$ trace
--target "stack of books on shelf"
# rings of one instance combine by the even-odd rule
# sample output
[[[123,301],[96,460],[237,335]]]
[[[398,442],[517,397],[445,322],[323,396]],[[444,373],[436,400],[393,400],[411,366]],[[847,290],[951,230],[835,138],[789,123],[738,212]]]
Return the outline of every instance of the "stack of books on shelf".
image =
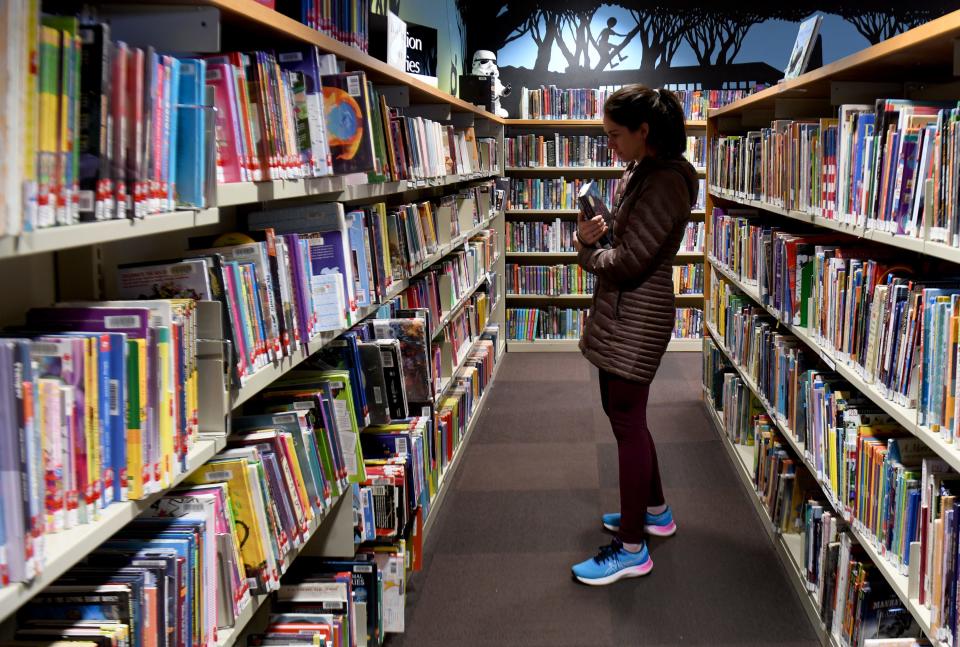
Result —
[[[698,194],[692,206],[692,211],[698,211],[700,212],[704,211],[706,204],[706,180],[700,177],[698,185]]]
[[[732,103],[764,88],[760,85],[755,85],[748,89],[700,90],[670,89],[684,106],[684,112],[686,120],[707,120],[708,110],[717,109]]]
[[[551,135],[520,135],[504,138],[504,158],[506,167],[624,167],[623,163],[609,147],[608,138],[604,135],[597,136],[583,135],[564,135],[556,132]]]
[[[702,308],[685,307],[680,308],[676,308],[674,333],[673,334],[673,339],[701,339],[703,335],[703,312]]]
[[[34,0],[17,7],[9,27],[15,82],[11,84],[12,123],[25,126],[3,134],[12,158],[0,171],[5,188],[0,235],[13,235],[53,226],[127,218],[136,219],[180,209],[198,209],[214,205],[212,184],[307,178],[341,175],[354,182],[384,182],[492,172],[498,167],[496,141],[490,137],[477,140],[472,127],[460,129],[391,109],[363,72],[340,73],[337,58],[314,47],[222,53],[201,58],[161,55],[151,47],[135,47],[112,37],[109,23],[85,23],[75,16],[40,15]]]
[[[137,263],[118,267],[116,292],[120,298],[155,298],[176,293],[198,299],[220,301],[226,316],[224,330],[233,350],[232,368],[240,386],[253,374],[281,358],[295,356],[316,335],[345,328],[358,320],[364,311],[375,304],[387,301],[404,281],[420,272],[421,266],[459,236],[462,228],[482,226],[481,214],[486,212],[478,191],[472,188],[457,196],[453,204],[420,203],[388,208],[382,203],[348,211],[339,203],[324,203],[251,213],[247,219],[251,230],[238,245],[229,237],[199,237],[191,240],[192,251],[181,260]],[[469,240],[463,253],[490,265],[490,251],[478,254]]]
[[[705,227],[703,222],[689,222],[686,227],[683,238],[680,245],[679,252],[698,253],[702,253],[703,247]]]
[[[175,58],[113,40],[108,24],[81,24],[77,17],[39,14],[39,2],[32,0],[11,8],[11,21],[4,24],[4,39],[13,58],[7,61],[11,76],[8,88],[10,128],[3,131],[5,165],[0,170],[0,181],[5,186],[0,235],[13,235],[42,228],[118,218],[142,218],[154,213],[174,211],[178,205],[204,207],[205,157],[206,147],[203,104],[205,60],[195,58]]]
[[[878,550],[905,573],[909,567],[909,543],[917,539],[919,525],[911,522],[919,508],[921,481],[932,485],[927,476],[945,468],[916,453],[919,440],[890,435],[891,427],[848,393],[825,388],[816,370],[800,374],[806,385],[800,392],[799,425],[810,425],[831,442],[815,449],[790,435],[791,429],[771,401],[758,399],[755,387],[745,382],[742,370],[731,365],[728,354],[709,339],[704,357],[705,390],[721,431],[736,450],[742,468],[755,490],[766,519],[782,540],[829,637],[839,645],[887,644],[871,640],[890,639],[890,644],[927,644],[909,608],[883,576],[870,553]],[[883,484],[871,476],[884,473]],[[914,464],[923,475],[910,472]],[[935,496],[942,496],[939,487],[934,487]],[[943,474],[935,474],[938,486]]]
[[[566,119],[597,120],[602,119],[604,103],[611,94],[624,86],[616,85],[602,86],[598,88],[581,88],[565,89],[550,85],[537,88],[521,87],[520,110],[520,119],[546,119],[561,120]],[[689,120],[705,120],[709,109],[717,109],[758,91],[763,86],[754,86],[749,89],[705,90],[672,90],[677,96],[683,106],[685,118]]]
[[[0,585],[27,581],[44,572],[46,539],[53,534],[96,523],[112,506],[144,498],[168,488],[188,470],[188,457],[200,438],[198,422],[198,311],[192,299],[158,299],[153,300],[76,303],[27,311],[25,327],[8,333],[0,348],[4,423],[0,429],[4,467],[0,490],[5,501],[0,523]]]
[[[960,284],[944,278],[942,273],[925,261],[909,263],[889,247],[867,248],[839,234],[794,234],[779,228],[755,223],[755,217],[729,215],[718,209],[714,210],[713,246],[716,263],[744,282],[755,285],[759,303],[766,306],[783,321],[797,327],[810,336],[828,357],[846,366],[880,396],[900,406],[915,410],[915,421],[951,442],[955,436],[953,377],[957,361],[951,324],[955,316],[952,295],[960,291]]]
[[[588,313],[588,309],[576,308],[565,308],[551,306],[543,308],[507,308],[507,339],[518,341],[553,340],[578,340],[581,336],[583,324]]]
[[[561,220],[557,218],[549,222],[533,222],[509,221],[505,222],[507,252],[575,252],[573,241],[576,234],[576,222],[569,220]]]
[[[597,278],[576,264],[545,266],[510,264],[506,264],[507,292],[511,294],[523,294],[556,296],[574,294],[592,294]]]
[[[520,91],[520,119],[568,119],[591,120],[601,119],[603,115],[603,106],[606,100],[619,86],[603,86],[599,88],[584,88],[564,89],[552,85],[536,88],[522,87]]]
[[[394,309],[424,308],[428,310],[432,321],[437,323],[444,322],[444,317],[450,313],[454,306],[470,296],[486,283],[494,270],[494,257],[484,252],[495,239],[495,232],[484,230],[481,235],[470,240],[463,250],[454,251],[415,278],[410,280],[407,288],[396,297],[381,306],[381,308]],[[442,331],[436,329],[437,335]]]
[[[540,340],[579,340],[582,333],[582,326],[588,310],[579,308],[549,306],[538,308],[507,308],[507,328],[508,340],[532,342]],[[676,308],[676,315],[673,340],[698,340],[703,338],[703,311],[699,308]],[[577,294],[567,290],[566,294]]]
[[[949,186],[955,172],[950,152],[956,137],[951,126],[959,113],[955,105],[882,98],[871,104],[841,104],[836,117],[807,120],[776,120],[769,127],[737,136],[716,138],[711,148],[712,184],[719,190],[732,192],[736,197],[756,201],[775,208],[812,215],[825,221],[848,226],[851,233],[882,232],[891,236],[926,240],[954,247],[960,245],[960,226]]]
[[[478,172],[496,164],[495,148],[489,138],[483,143],[483,158],[472,127],[459,130],[422,117],[405,116],[401,109],[388,107],[385,95],[377,90],[362,71],[340,72],[337,58],[331,54],[321,54],[317,48],[308,47],[292,51],[235,52],[207,58],[207,84],[214,87],[218,121],[217,138],[218,181],[226,183],[356,174],[361,182],[412,180]]]
[[[561,178],[510,178],[510,185],[507,200],[507,208],[512,210],[531,209],[539,210],[560,209],[574,210],[578,208],[577,196],[585,184],[592,181],[596,190],[609,208],[621,179],[599,179],[589,180],[581,178],[569,179]]]
[[[684,153],[685,158],[695,167],[702,170],[706,167],[707,152],[706,139],[705,135],[688,135],[686,138],[686,145]]]
[[[673,266],[674,294],[703,294],[703,267],[702,263],[691,263],[689,264]]]
[[[331,38],[364,52],[368,52],[370,32],[369,17],[372,9],[371,0],[360,0],[351,3],[333,2],[317,2],[313,0],[258,0],[258,2],[287,15]]]

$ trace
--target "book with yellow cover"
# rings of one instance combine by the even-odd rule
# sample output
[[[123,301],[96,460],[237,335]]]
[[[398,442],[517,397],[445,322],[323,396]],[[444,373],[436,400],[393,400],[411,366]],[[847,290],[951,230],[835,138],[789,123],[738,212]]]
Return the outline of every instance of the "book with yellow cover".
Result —
[[[55,224],[56,197],[56,173],[57,165],[59,98],[58,83],[60,42],[61,34],[58,30],[45,25],[40,27],[39,67],[39,95],[38,184],[38,227],[48,227]]]
[[[229,490],[230,502],[240,546],[241,559],[246,572],[246,577],[256,583],[254,593],[266,593],[274,587],[262,538],[262,533],[258,527],[263,522],[257,518],[255,503],[253,499],[255,492],[248,475],[247,462],[240,458],[221,459],[215,458],[192,473],[185,482],[189,485],[205,485],[213,483],[227,483]]]
[[[147,422],[147,358],[146,339],[127,339],[127,400],[126,413],[127,435],[127,479],[128,495],[131,500],[141,499],[145,496],[148,479],[146,449],[143,439]]]

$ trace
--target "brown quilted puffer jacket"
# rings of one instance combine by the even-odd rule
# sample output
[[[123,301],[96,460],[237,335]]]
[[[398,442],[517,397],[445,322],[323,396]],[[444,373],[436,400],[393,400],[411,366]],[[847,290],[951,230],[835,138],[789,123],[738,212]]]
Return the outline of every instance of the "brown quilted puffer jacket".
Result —
[[[698,191],[698,176],[692,165],[684,159],[661,160],[646,158],[628,165],[614,201],[613,245],[609,248],[583,246],[578,255],[579,266],[598,276],[592,306],[579,346],[585,357],[595,366],[622,377],[647,384],[652,381],[672,335],[675,313],[672,261],[678,249]]]

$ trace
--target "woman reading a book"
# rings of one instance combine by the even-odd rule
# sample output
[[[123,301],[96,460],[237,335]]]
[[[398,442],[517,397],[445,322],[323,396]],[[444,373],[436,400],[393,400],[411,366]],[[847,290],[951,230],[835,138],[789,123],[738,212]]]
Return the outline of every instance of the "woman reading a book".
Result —
[[[577,231],[578,264],[597,277],[593,303],[579,346],[585,357],[599,369],[600,396],[618,445],[620,512],[603,515],[603,526],[618,536],[596,556],[573,566],[573,575],[585,584],[604,585],[622,578],[646,575],[653,566],[645,541],[646,535],[671,536],[676,530],[671,511],[664,500],[653,439],[647,426],[646,409],[650,386],[672,335],[675,314],[672,261],[678,249],[698,191],[697,171],[683,157],[686,141],[683,107],[673,93],[632,84],[613,93],[605,102],[603,124],[611,148],[627,165],[615,195],[609,222],[600,214],[588,218],[581,210]]]

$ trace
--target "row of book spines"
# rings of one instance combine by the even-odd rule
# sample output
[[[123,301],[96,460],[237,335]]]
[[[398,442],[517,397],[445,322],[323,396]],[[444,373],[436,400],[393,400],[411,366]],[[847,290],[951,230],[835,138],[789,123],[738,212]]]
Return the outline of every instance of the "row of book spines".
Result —
[[[393,283],[412,275],[416,266],[426,259],[431,247],[436,250],[437,230],[442,227],[451,228],[456,215],[450,211],[451,222],[444,223],[437,220],[440,210],[431,210],[429,203],[387,210],[380,204],[346,214],[341,228],[327,230],[326,235],[285,234],[257,244],[262,249],[253,257],[270,260],[270,268],[262,261],[258,270],[244,272],[232,281],[225,281],[234,338],[237,342],[236,355],[241,379],[263,367],[273,354],[289,354],[318,332],[346,328],[360,310],[385,299]],[[316,295],[305,289],[315,275],[323,275],[333,289]],[[249,299],[239,299],[241,289],[245,293],[266,295],[259,308],[249,306]],[[269,299],[284,284],[294,291],[290,300]],[[264,212],[259,220],[264,226],[275,225],[274,212]],[[482,244],[469,242],[466,249],[474,256]],[[357,258],[357,276],[352,275],[352,265],[346,265],[350,258]],[[275,304],[289,302],[296,306],[292,309],[278,309]],[[324,248],[330,252],[317,261],[314,252]],[[320,312],[329,310],[326,305],[333,305],[335,312],[321,317]],[[302,273],[310,280],[295,280]],[[235,248],[220,248],[221,254]],[[240,245],[236,254],[248,247]]]
[[[688,135],[686,138],[686,145],[684,153],[684,157],[692,164],[696,167],[701,168],[705,166],[708,155],[706,135]]]
[[[430,270],[411,284],[399,297],[401,308],[428,308],[438,321],[442,316],[443,304],[458,304],[466,293],[474,288],[482,275],[494,271],[492,255],[473,254],[473,262],[467,264],[465,253],[457,253],[453,261],[446,261],[440,269]],[[439,276],[450,276],[450,290],[444,295],[441,290]]]
[[[507,209],[577,209],[577,197],[581,190],[590,180],[579,179],[567,180],[563,178],[511,178],[507,205]],[[609,209],[619,186],[620,179],[594,179],[597,191]]]
[[[193,201],[202,182],[203,133],[197,121],[202,74],[196,74],[198,59],[179,59],[111,42],[106,25],[80,25],[76,17],[32,15],[24,36],[38,63],[16,73],[25,75],[20,89],[27,117],[23,146],[12,148],[23,158],[23,168],[17,168],[27,189],[26,214],[11,214],[11,233],[17,233],[21,226],[29,228],[124,216],[139,217],[160,211],[172,211],[179,201]],[[94,160],[93,164],[80,164],[81,154]],[[81,130],[80,123],[89,122],[90,128]]]
[[[522,252],[544,252],[551,251],[570,252],[574,251],[573,240],[576,229],[576,223],[571,221],[563,221],[558,218],[550,222],[528,222],[506,221],[505,234],[509,251]]]
[[[607,97],[622,86],[612,86],[601,88],[562,89],[552,85],[535,88],[522,87],[521,92],[521,118],[596,119],[602,117],[602,108]],[[677,96],[684,108],[685,118],[689,120],[706,120],[709,109],[717,109],[746,97],[762,88],[758,85],[748,90],[670,90]]]
[[[142,497],[167,487],[187,468],[187,454],[198,436],[199,376],[196,343],[197,312],[192,302],[183,300],[146,303],[126,302],[96,309],[73,303],[69,307],[34,309],[27,313],[27,326],[37,332],[33,338],[11,338],[2,345],[4,390],[0,397],[11,398],[0,438],[11,466],[2,490],[9,500],[4,512],[7,539],[16,545],[8,552],[15,561],[9,573],[16,581],[28,578],[43,568],[44,536],[97,520],[108,505]]]
[[[194,408],[197,401],[197,397],[189,397],[191,390],[191,385],[196,386],[196,377],[192,373],[188,373],[185,378],[188,382],[182,383],[178,382],[177,391],[181,397],[187,397],[187,399],[184,404],[177,404],[176,400],[171,400],[169,406],[165,404],[161,407],[153,407],[164,411],[169,410],[173,412],[180,411],[181,413],[180,418],[185,417],[195,422],[196,418],[196,413],[190,414],[189,403],[194,403]],[[115,452],[110,449],[109,443],[105,444],[106,449],[102,451],[104,465],[109,465],[110,469],[104,472],[109,473],[114,470],[118,475],[117,480],[119,483],[129,471],[132,474],[138,474],[143,473],[152,476],[155,470],[157,473],[156,477],[159,484],[161,477],[160,468],[148,470],[135,467],[128,470],[125,465],[115,466],[112,462]],[[176,444],[176,448],[178,458],[172,461],[169,457],[162,461],[164,467],[163,474],[169,474],[172,468],[182,468],[182,460],[185,460],[187,444],[182,438]],[[105,375],[106,383],[111,385],[119,384],[119,387],[111,390],[111,396],[120,398],[115,408],[121,411],[124,410],[123,398],[126,387],[122,379],[117,379],[117,376],[107,379],[108,376]],[[110,341],[109,336],[103,335],[104,339],[95,340],[91,338],[87,338],[88,346],[94,341],[98,341],[100,346],[94,345],[90,347],[94,350],[99,350],[105,361],[108,358]],[[99,474],[99,467],[100,463],[97,459],[101,456],[95,452],[99,445],[95,443],[93,446],[93,450],[90,454],[90,460],[94,462],[91,474]],[[48,491],[46,500],[48,505],[56,501],[69,501],[72,499],[56,492],[51,495]],[[132,380],[129,383],[129,388],[134,389],[134,393],[144,389],[147,382],[141,374],[139,382]],[[143,352],[144,348],[140,348],[141,353],[130,353],[134,360],[140,358],[140,369],[144,369],[145,365],[142,361],[146,358],[153,357],[153,352],[148,354]],[[144,433],[144,447],[153,447],[154,451],[159,453],[162,446],[154,441],[146,442],[151,436],[145,430]],[[162,376],[179,376],[186,373],[179,368],[180,364],[178,362],[176,370],[166,371],[159,372]],[[159,347],[159,357],[162,359],[171,355],[163,350],[167,347],[167,342],[161,341],[165,337],[161,336],[161,340]],[[85,418],[90,417],[97,420],[96,408],[91,406],[87,410],[90,416],[84,415],[77,415],[77,418]],[[123,429],[122,431],[128,435],[127,441],[135,442],[141,437],[139,433],[136,435],[129,433],[129,429]],[[111,315],[111,310],[105,314],[101,313],[103,317],[107,317],[108,322],[110,316],[113,316],[118,322],[121,315],[119,310],[115,315]],[[164,438],[178,438],[183,435],[183,431],[177,436],[173,436],[173,428],[161,437]],[[179,333],[174,335],[174,340],[181,340],[191,338],[191,335],[186,335]],[[139,459],[140,455],[140,449],[138,446],[136,452],[130,452],[131,461],[135,458]],[[134,410],[142,412],[149,409],[145,407],[126,407],[127,411]],[[63,514],[57,509],[48,510],[48,515],[58,515],[62,518]],[[122,315],[131,318],[134,311],[130,309],[122,310]],[[82,353],[77,352],[73,353],[74,359],[72,360],[74,364],[78,363]],[[182,348],[176,357],[182,359],[186,362],[186,353]],[[115,442],[116,451],[121,451],[122,455],[123,444]],[[131,488],[135,499],[139,493],[139,488]],[[111,437],[105,432],[101,436],[100,441],[107,439]],[[50,455],[52,459],[57,459],[57,455],[48,451],[44,455]],[[47,406],[42,406],[41,410],[47,413]],[[96,374],[88,371],[86,373],[88,377]],[[39,391],[41,396],[47,392],[41,389]],[[67,464],[71,462],[69,459],[65,459],[63,464]],[[34,456],[38,456],[44,452],[37,451]],[[139,374],[143,370],[137,370],[132,373]],[[75,343],[79,343],[84,340],[78,338]],[[89,389],[86,393],[93,393],[94,389]],[[79,465],[86,465],[88,461],[84,461]],[[163,387],[165,383],[159,381],[160,386]],[[172,389],[168,397],[173,397]],[[140,401],[145,402],[147,398],[141,398]],[[134,484],[139,486],[139,481],[135,481]],[[102,408],[103,411],[107,410],[105,405]],[[145,481],[148,485],[153,481]],[[104,486],[104,494],[108,488]],[[122,437],[125,434],[121,433],[121,439],[125,441]],[[84,401],[81,399],[79,401],[81,405]],[[87,438],[87,442],[90,443],[90,438]],[[91,487],[92,492],[97,490]],[[51,344],[44,342],[45,346]],[[10,533],[15,531],[11,528]],[[105,309],[101,308],[98,310],[102,311]],[[147,313],[146,308],[143,313]],[[160,431],[164,427],[161,425]],[[42,478],[37,480],[42,482]],[[169,481],[166,481],[167,485],[169,485]],[[109,487],[113,487],[112,482]],[[139,383],[139,389],[136,388]],[[166,393],[166,389],[162,392]],[[168,476],[162,478],[170,478]],[[91,483],[96,482],[91,480]],[[93,512],[90,513],[92,517]],[[165,456],[168,454],[162,454]],[[7,509],[12,509],[12,507]]]
[[[757,84],[748,89],[724,90],[693,90],[671,89],[683,105],[686,119],[691,120],[707,120],[709,110],[718,109],[735,102],[752,94],[763,88],[762,84]]]
[[[330,157],[324,136],[314,134],[314,117],[322,119],[322,113],[298,108],[298,113],[310,113],[310,138],[292,134],[299,122],[293,118],[293,94],[274,56],[264,52],[219,56],[208,60],[157,58],[149,49],[145,58],[141,50],[109,42],[109,30],[104,24],[88,28],[102,36],[92,44],[102,47],[104,55],[84,57],[95,62],[84,68],[83,83],[99,82],[101,94],[91,93],[100,108],[119,112],[112,120],[118,133],[108,133],[108,122],[99,119],[99,137],[88,138],[86,146],[101,162],[99,172],[94,173],[91,180],[96,189],[96,200],[66,200],[63,193],[51,206],[73,202],[73,209],[96,210],[97,220],[123,216],[124,209],[132,215],[171,209],[178,200],[194,206],[203,206],[204,141],[200,110],[203,82],[216,88],[215,102],[220,110],[220,171],[226,181],[264,179],[264,172],[273,177],[288,176],[312,165],[321,175],[330,172],[329,165],[318,163]],[[459,154],[467,142],[462,135],[451,135],[450,148],[445,155],[453,171],[467,171],[479,165],[475,141],[470,137],[469,153]],[[149,168],[150,190],[144,189],[138,179],[135,189],[115,174],[115,168]],[[63,224],[75,218],[55,217],[45,190],[41,190],[38,216],[40,225]],[[81,113],[99,117],[101,111],[78,100],[79,92],[61,103],[69,106],[69,114],[79,120]],[[62,173],[75,172],[56,186],[77,185],[76,171],[79,146],[71,146],[73,163],[58,165]],[[157,113],[149,120],[151,137],[140,137],[141,101]],[[301,152],[313,161],[304,165],[296,147],[306,139],[326,149],[318,156],[308,148]],[[57,71],[58,60],[52,55],[40,59],[47,62],[39,76],[42,81]],[[61,70],[77,70],[77,77],[63,87],[80,87],[79,67],[60,65]],[[369,110],[363,113],[368,123],[361,130],[363,143],[370,140]],[[383,130],[373,129],[379,136],[377,149],[385,156],[387,147],[382,141]],[[144,90],[130,94],[130,111],[123,85]],[[80,134],[78,128],[66,132],[68,140]],[[135,161],[145,157],[144,164],[130,165],[123,158]],[[373,115],[385,119],[378,102]],[[178,148],[185,151],[178,164],[175,160]],[[148,81],[126,83],[127,76]],[[42,136],[40,142],[56,141],[56,137]],[[263,134],[254,146],[254,130]],[[125,83],[119,83],[112,77],[120,73]],[[107,141],[113,140],[112,151],[106,151]],[[103,70],[89,69],[102,62]],[[179,177],[182,190],[175,189]],[[43,82],[40,89],[49,87],[49,82]],[[150,68],[153,59],[161,62]],[[147,145],[141,153],[140,141]],[[391,165],[383,160],[382,169]],[[311,71],[319,75],[320,66]],[[366,84],[361,73],[359,83]],[[48,95],[41,90],[41,100]],[[317,85],[319,77],[310,80]],[[60,123],[73,123],[61,118]],[[129,203],[135,210],[125,209]],[[254,114],[260,121],[251,121]]]
[[[522,119],[551,118],[584,119],[598,119],[602,114],[602,108],[606,99],[612,91],[601,89],[561,89],[554,86],[542,87],[538,89],[522,88],[520,103]]]
[[[549,308],[508,308],[507,313],[507,339],[533,341],[537,339],[578,339],[582,331],[582,327],[588,312],[586,309],[547,307]]]
[[[595,281],[595,277],[578,265],[572,264],[545,266],[506,264],[507,292],[514,293],[547,294],[556,293],[578,293],[585,294],[592,293]]]
[[[914,446],[920,441],[893,438],[892,443],[905,442],[908,446],[901,451],[889,450],[885,434],[890,434],[890,426],[879,425],[876,438],[871,427],[860,427],[855,451],[844,450],[842,460],[854,461],[853,465],[817,467],[816,475],[832,504],[806,503],[804,517],[809,532],[809,508],[813,506],[841,521],[846,520],[854,524],[866,535],[876,538],[878,552],[900,570],[905,570],[909,562],[908,546],[920,536],[920,500],[919,475],[904,471],[898,462],[900,455],[916,457]],[[728,435],[738,444],[756,445],[757,455],[770,454],[771,442],[775,452],[787,455],[787,443],[777,439],[777,433],[753,394],[735,373],[723,373],[722,407]],[[857,479],[857,497],[847,496],[836,485],[837,473]],[[823,578],[817,579],[817,569],[824,565],[816,563],[817,557],[806,553],[810,589],[823,584]],[[717,370],[722,371],[726,361],[711,342],[712,353],[708,365],[718,361],[719,366],[708,366],[706,376]],[[923,473],[930,474],[946,467],[938,458],[925,458]],[[847,447],[847,443],[838,437],[845,432],[843,427],[838,427],[836,446]],[[714,390],[717,384],[708,378],[707,385]],[[882,480],[873,477],[878,474],[890,475]],[[793,470],[796,462],[805,462],[789,459]],[[808,455],[811,450],[810,444],[806,444]],[[925,596],[921,592],[921,605]]]
[[[801,326],[810,328],[834,353],[840,352],[868,378],[889,391],[889,397],[920,404],[922,424],[944,428],[951,435],[955,420],[954,395],[950,387],[940,385],[945,376],[949,381],[954,371],[950,290],[924,289],[922,284],[910,285],[906,281],[911,273],[907,267],[893,266],[903,278],[895,274],[885,283],[878,282],[881,272],[892,260],[864,260],[836,257],[833,252],[822,251],[798,256],[791,250],[783,256],[786,270],[802,279],[799,287],[785,291],[782,278],[761,276],[756,268],[763,266],[763,257],[770,253],[756,241],[770,237],[774,250],[788,250],[805,239],[751,225],[748,221],[730,220],[719,213],[715,219],[715,248],[738,274],[758,280],[765,298],[785,316]],[[887,343],[888,353],[881,355],[877,345]],[[739,263],[741,256],[752,249],[758,250]],[[919,380],[909,366],[917,366],[920,372]],[[842,309],[837,303],[843,297],[848,306]],[[896,333],[895,339],[884,342],[892,332]],[[834,316],[832,308],[837,308],[841,316]],[[935,340],[949,342],[945,347]]]
[[[698,308],[683,307],[685,308],[676,308],[675,315],[675,323],[673,337],[675,339],[700,339],[703,335],[703,310]]]
[[[903,438],[904,433],[887,416],[862,414],[854,420],[844,415],[824,420],[813,413],[825,406],[831,409],[834,398],[844,398],[852,411],[857,409],[857,398],[849,394],[850,387],[829,374],[797,368],[788,368],[776,373],[770,381],[765,377],[758,381],[762,392],[784,416],[785,421],[815,467],[823,488],[837,505],[840,513],[861,523],[866,532],[876,537],[884,546],[883,554],[897,566],[908,564],[907,549],[919,536],[917,520],[918,508],[906,505],[913,491],[908,480],[894,466],[886,486],[881,487],[872,475],[889,470],[888,457],[910,456],[911,464],[924,454],[932,460],[937,460],[919,439]],[[725,340],[734,357],[760,356],[775,366],[799,367],[803,365],[802,356],[791,345],[779,343],[782,337],[756,333],[752,325],[741,335],[727,336]],[[745,388],[737,376],[730,373],[724,381]],[[741,320],[755,324],[761,320],[747,311]],[[903,504],[888,508],[881,500],[891,501],[894,497]],[[731,316],[735,327],[739,327],[740,314]],[[737,344],[749,344],[752,348],[749,352]]]
[[[552,136],[545,136],[530,135],[504,138],[506,166],[525,166],[529,165],[546,166],[597,166],[606,167],[623,166],[615,154],[608,147],[608,138],[604,136],[567,136],[556,133]]]
[[[684,252],[699,252],[703,250],[703,245],[705,233],[705,222],[691,222],[688,223],[681,241],[679,251]]]
[[[370,181],[399,180],[473,172],[480,169],[480,156],[472,127],[460,132],[427,119],[405,117],[390,109],[383,94],[377,91],[362,72],[337,74],[336,57],[310,50],[273,54],[269,52],[236,53],[211,59],[220,65],[210,73],[217,75],[210,79],[217,91],[217,104],[223,113],[222,169],[224,182],[253,181],[300,175],[299,169],[302,164],[306,175],[318,175],[368,172]],[[344,138],[329,137],[327,122],[334,123],[337,110],[359,110],[359,118],[348,138],[357,148],[345,147]],[[254,56],[267,72],[259,77],[251,66],[251,75],[246,74],[244,61],[249,61]],[[256,109],[257,89],[265,85],[272,90],[261,97],[263,105],[275,106],[268,112]],[[258,128],[272,137],[256,146]],[[274,154],[290,162],[281,167],[273,163]],[[304,93],[295,92],[301,83],[306,83]],[[284,114],[298,117],[283,119]]]
[[[692,263],[690,264],[673,266],[673,272],[674,290],[678,293],[703,293],[703,275],[704,277],[703,265],[699,263]]]
[[[337,74],[333,55],[318,56],[315,51],[283,53],[255,52],[249,55],[235,53],[210,59],[219,65],[208,74],[208,82],[217,88],[216,100],[227,126],[221,130],[229,138],[220,142],[222,182],[253,181],[272,178],[369,171],[378,177],[396,180],[480,171],[480,154],[471,128],[460,132],[429,120],[395,115],[363,73]],[[352,89],[358,98],[362,119],[357,129],[360,143],[358,154],[340,155],[337,142],[328,137],[325,122],[333,118],[332,111],[345,100],[339,92]],[[264,85],[253,77],[247,78],[241,70],[252,57],[256,57],[265,71],[264,82],[273,89],[266,94],[266,105],[274,106],[270,111],[254,110],[255,88]],[[254,136],[257,129],[272,135],[270,140],[255,146]],[[293,92],[301,81],[300,76],[306,76],[307,92],[302,96]],[[322,94],[324,108],[314,107],[311,103]],[[267,122],[262,118],[271,115],[275,117]],[[283,165],[274,162],[279,159],[287,160]],[[490,158],[488,141],[484,146]],[[282,116],[297,114],[297,119]]]
[[[288,15],[296,17],[304,24],[340,42],[365,52],[369,51],[369,14],[371,10],[370,0],[361,0],[357,2],[348,2],[344,0],[280,0],[280,10]]]
[[[736,188],[786,208],[817,212],[823,216],[913,236],[919,235],[925,218],[932,226],[937,240],[955,242],[950,236],[956,226],[952,202],[945,200],[940,183],[951,163],[944,151],[951,148],[953,109],[945,109],[943,104],[878,99],[876,106],[839,106],[839,118],[797,122],[774,121],[770,129],[749,133],[743,138],[719,138],[715,146],[717,176],[725,187]],[[802,174],[790,178],[783,169],[791,159],[799,163]],[[759,160],[762,150],[775,157],[772,165],[759,166]],[[929,190],[934,197],[932,213],[928,213],[924,195]],[[733,173],[741,176],[735,184]],[[728,143],[731,151],[723,154]]]

